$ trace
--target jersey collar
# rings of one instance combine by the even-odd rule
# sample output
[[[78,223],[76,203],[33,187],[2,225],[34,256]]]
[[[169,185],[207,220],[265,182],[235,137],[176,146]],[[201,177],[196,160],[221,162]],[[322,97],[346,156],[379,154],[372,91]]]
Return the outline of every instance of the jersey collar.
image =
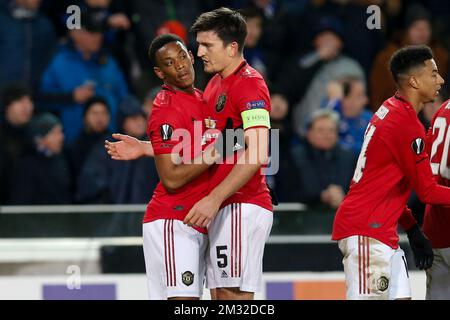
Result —
[[[412,105],[404,96],[399,93],[399,91],[397,91],[394,96],[394,98],[404,103],[410,107],[412,107]]]

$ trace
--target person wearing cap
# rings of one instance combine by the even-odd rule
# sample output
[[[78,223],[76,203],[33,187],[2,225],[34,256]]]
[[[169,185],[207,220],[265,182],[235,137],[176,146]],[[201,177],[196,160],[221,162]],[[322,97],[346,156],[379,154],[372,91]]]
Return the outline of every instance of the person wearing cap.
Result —
[[[303,129],[304,122],[314,110],[320,109],[327,97],[327,86],[329,82],[346,76],[351,76],[365,79],[364,71],[360,65],[353,59],[344,55],[342,51],[345,43],[343,29],[341,22],[337,18],[325,16],[318,20],[314,27],[314,34],[312,40],[312,51],[302,55],[298,55],[289,60],[282,66],[279,78],[275,83],[276,90],[286,97],[293,107],[292,112],[293,112],[295,131],[300,134],[304,134]]]
[[[41,89],[42,99],[45,103],[43,109],[52,110],[60,113],[68,145],[72,143],[81,131],[82,125],[83,105],[94,95],[103,97],[107,101],[110,108],[111,120],[110,128],[113,132],[118,105],[123,97],[128,96],[128,90],[123,74],[115,60],[103,47],[103,33],[105,29],[105,23],[89,10],[81,12],[81,29],[69,30],[70,42],[59,50],[48,67],[43,76]]]
[[[83,127],[81,132],[73,144],[69,149],[70,161],[74,176],[77,176],[86,159],[94,148],[99,145],[103,145],[103,141],[111,135],[108,129],[110,122],[110,112],[108,104],[104,98],[98,97],[94,97],[86,101],[88,102],[84,105],[83,114]]]
[[[22,84],[17,83],[9,85],[2,90],[2,97],[0,101],[0,173],[0,204],[8,203],[10,182],[12,178],[10,169],[24,153],[26,149],[30,147],[28,135],[29,124],[33,116],[34,106],[29,89]]]
[[[75,199],[77,203],[115,203],[120,204],[143,203],[147,202],[151,195],[159,179],[157,175],[154,159],[145,157],[130,161],[115,161],[111,159],[104,149],[103,142],[93,147],[91,152],[87,156],[77,179],[77,189]],[[125,134],[143,141],[148,140],[146,136],[146,129],[147,127],[146,116],[138,100],[132,96],[127,96],[120,105],[117,116],[117,127]]]
[[[344,198],[345,194],[348,190],[350,181],[352,177],[356,158],[351,151],[342,149],[338,144],[338,126],[339,116],[336,112],[324,109],[319,109],[312,113],[307,122],[306,127],[306,136],[304,141],[300,144],[292,147],[291,151],[294,167],[298,176],[297,193],[297,201],[312,206],[316,206],[321,205],[328,208],[336,209]]]
[[[14,178],[11,183],[11,197],[10,204],[18,205],[71,204],[71,180],[68,165],[63,152],[64,135],[62,126],[60,121],[57,117],[50,113],[43,113],[36,116],[30,123],[30,136],[33,146],[16,164],[12,170]]]
[[[432,49],[434,58],[443,78],[446,78],[449,65],[449,56],[448,51],[433,38],[433,34],[431,17],[428,11],[421,5],[416,4],[410,6],[405,13],[404,24],[404,30],[396,37],[392,41],[388,43],[386,47],[378,53],[375,59],[370,76],[370,106],[374,112],[381,106],[382,102],[391,96],[396,89],[396,85],[390,74],[388,67],[389,61],[394,52],[406,45],[428,45]]]

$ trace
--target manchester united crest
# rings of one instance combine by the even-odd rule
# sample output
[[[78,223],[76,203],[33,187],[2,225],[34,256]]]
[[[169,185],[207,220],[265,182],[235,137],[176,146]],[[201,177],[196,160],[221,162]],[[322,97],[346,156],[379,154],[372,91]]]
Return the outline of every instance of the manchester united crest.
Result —
[[[220,95],[217,100],[216,107],[215,105],[216,112],[219,112],[223,110],[225,106],[227,98],[225,94],[224,93]]]
[[[187,271],[182,274],[182,282],[187,286],[193,285],[192,284],[194,280],[194,274],[192,272],[188,271]]]
[[[389,279],[387,277],[383,276],[381,276],[377,281],[377,289],[383,292],[388,289],[389,283]]]

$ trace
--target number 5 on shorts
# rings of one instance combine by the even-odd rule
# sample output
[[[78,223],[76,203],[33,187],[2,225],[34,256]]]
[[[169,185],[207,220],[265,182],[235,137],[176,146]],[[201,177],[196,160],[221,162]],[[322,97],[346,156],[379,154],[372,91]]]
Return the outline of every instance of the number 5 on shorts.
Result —
[[[219,268],[226,268],[228,264],[228,260],[227,255],[226,253],[222,253],[222,251],[227,251],[227,246],[225,245],[223,246],[216,246],[217,264]]]

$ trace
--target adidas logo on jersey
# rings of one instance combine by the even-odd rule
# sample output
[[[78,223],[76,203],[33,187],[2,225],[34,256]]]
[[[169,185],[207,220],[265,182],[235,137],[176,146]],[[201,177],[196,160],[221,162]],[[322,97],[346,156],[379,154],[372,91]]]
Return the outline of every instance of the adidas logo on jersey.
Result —
[[[222,270],[221,278],[228,278],[228,275],[225,270]]]

